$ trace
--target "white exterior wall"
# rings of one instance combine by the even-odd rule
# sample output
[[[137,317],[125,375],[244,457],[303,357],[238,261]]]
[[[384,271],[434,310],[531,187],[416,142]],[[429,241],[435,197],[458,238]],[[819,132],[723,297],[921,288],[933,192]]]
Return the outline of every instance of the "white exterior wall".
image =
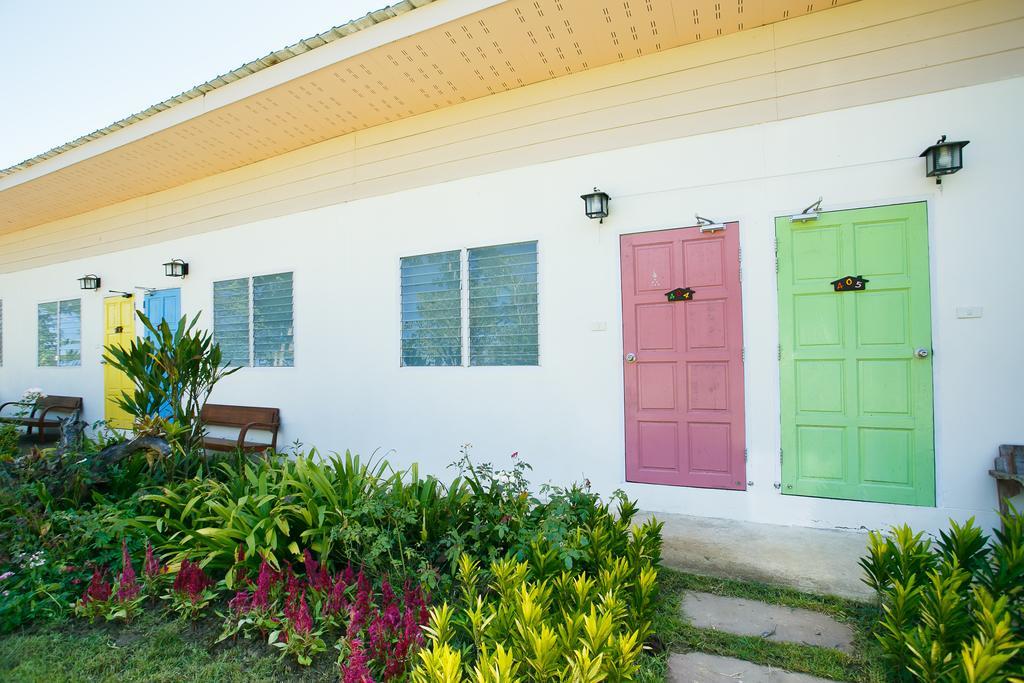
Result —
[[[1024,79],[1014,79],[523,167],[297,213],[153,245],[0,276],[4,329],[0,400],[15,398],[28,385],[85,398],[87,420],[102,419],[102,294],[78,291],[76,278],[93,271],[103,277],[103,290],[181,286],[183,313],[203,312],[205,325],[212,324],[212,281],[247,275],[294,270],[295,368],[243,368],[217,388],[214,401],[282,408],[282,444],[298,439],[321,449],[387,453],[395,465],[414,462],[444,477],[462,442],[473,443],[475,458],[504,462],[516,450],[534,466],[534,482],[566,483],[587,477],[600,492],[624,488],[644,509],[815,527],[877,528],[902,521],[934,530],[952,516],[996,523],[994,485],[986,473],[1000,443],[1024,443],[1024,365],[1020,357],[1024,328],[1024,304],[1014,283],[1024,246],[1018,201],[1024,145],[1018,131]],[[924,200],[929,204],[936,433],[937,508],[926,508],[784,496],[772,486],[781,477],[777,304],[773,241],[775,216],[793,214],[820,196],[825,210]],[[625,483],[619,234],[691,226],[694,212],[723,221],[738,219],[741,231],[749,491],[735,492]],[[535,239],[539,241],[541,367],[399,368],[399,260],[401,256]],[[37,303],[82,297],[82,367],[35,368]],[[965,170],[938,186],[924,175],[920,151],[941,134],[972,141],[965,151]],[[601,225],[585,218],[578,195],[596,184],[612,195],[611,216]],[[180,282],[163,277],[160,264],[174,256],[189,261],[192,275]],[[956,306],[983,306],[981,319],[957,319]]]

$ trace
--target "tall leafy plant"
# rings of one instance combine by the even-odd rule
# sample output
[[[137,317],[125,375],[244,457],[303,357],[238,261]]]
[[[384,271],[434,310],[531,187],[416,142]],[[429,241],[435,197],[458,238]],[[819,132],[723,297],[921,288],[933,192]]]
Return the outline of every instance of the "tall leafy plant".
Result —
[[[104,360],[112,367],[125,373],[134,385],[134,390],[115,399],[120,407],[135,418],[137,424],[162,432],[187,453],[201,448],[204,429],[200,419],[201,411],[218,381],[238,370],[224,365],[220,346],[214,342],[211,332],[197,328],[198,314],[189,322],[183,316],[173,332],[166,320],[157,325],[141,312],[136,313],[149,334],[133,340],[128,347],[106,346]]]
[[[1002,519],[1003,529],[996,531],[994,543],[971,519],[964,524],[953,523],[934,543],[906,526],[895,527],[886,535],[871,533],[867,556],[860,561],[866,575],[864,581],[878,592],[880,612],[875,634],[890,665],[893,681],[955,682],[1024,681],[1024,517],[1012,509]]]

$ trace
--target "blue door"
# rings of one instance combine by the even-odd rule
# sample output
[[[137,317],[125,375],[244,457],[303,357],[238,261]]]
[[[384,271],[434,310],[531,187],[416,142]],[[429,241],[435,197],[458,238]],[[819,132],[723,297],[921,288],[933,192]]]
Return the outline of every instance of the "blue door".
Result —
[[[180,307],[180,289],[175,288],[171,289],[158,290],[147,293],[144,303],[144,312],[154,325],[158,326],[162,321],[166,321],[173,332],[176,328],[181,316]],[[147,329],[147,337],[152,335]]]
[[[144,301],[144,312],[154,326],[158,326],[161,322],[166,321],[172,332],[176,329],[181,316],[180,307],[180,288],[164,289],[148,292]],[[160,417],[169,418],[172,414],[171,406],[169,404],[161,406]],[[146,330],[147,339],[154,337],[150,331]]]

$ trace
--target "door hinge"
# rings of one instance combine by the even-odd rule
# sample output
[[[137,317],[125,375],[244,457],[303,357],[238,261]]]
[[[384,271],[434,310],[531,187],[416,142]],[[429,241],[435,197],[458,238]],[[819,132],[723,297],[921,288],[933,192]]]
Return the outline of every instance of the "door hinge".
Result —
[[[738,270],[738,278],[741,283],[742,281],[742,249],[738,247],[738,261],[739,265]]]
[[[745,347],[741,347],[741,362],[745,362]]]
[[[777,360],[781,361],[782,355],[782,351],[781,344],[779,344],[777,348]]]
[[[748,449],[745,448],[744,451],[744,459],[746,463],[749,459],[748,453]]]
[[[774,241],[774,247],[775,269],[776,273],[780,272],[779,271],[778,244],[778,240],[777,237]]]
[[[784,460],[784,452],[782,448],[779,449],[780,458],[780,462],[781,464]]]

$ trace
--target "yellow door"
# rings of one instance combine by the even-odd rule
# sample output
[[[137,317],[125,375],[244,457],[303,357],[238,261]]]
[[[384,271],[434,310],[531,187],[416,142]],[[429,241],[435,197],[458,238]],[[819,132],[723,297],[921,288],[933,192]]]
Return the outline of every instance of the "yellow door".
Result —
[[[114,345],[126,348],[134,338],[135,297],[118,297],[105,299],[105,310],[104,343],[105,347]],[[130,393],[135,389],[126,375],[107,364],[104,368],[105,398],[105,419],[112,428],[132,429],[134,419],[115,402],[126,391]]]

